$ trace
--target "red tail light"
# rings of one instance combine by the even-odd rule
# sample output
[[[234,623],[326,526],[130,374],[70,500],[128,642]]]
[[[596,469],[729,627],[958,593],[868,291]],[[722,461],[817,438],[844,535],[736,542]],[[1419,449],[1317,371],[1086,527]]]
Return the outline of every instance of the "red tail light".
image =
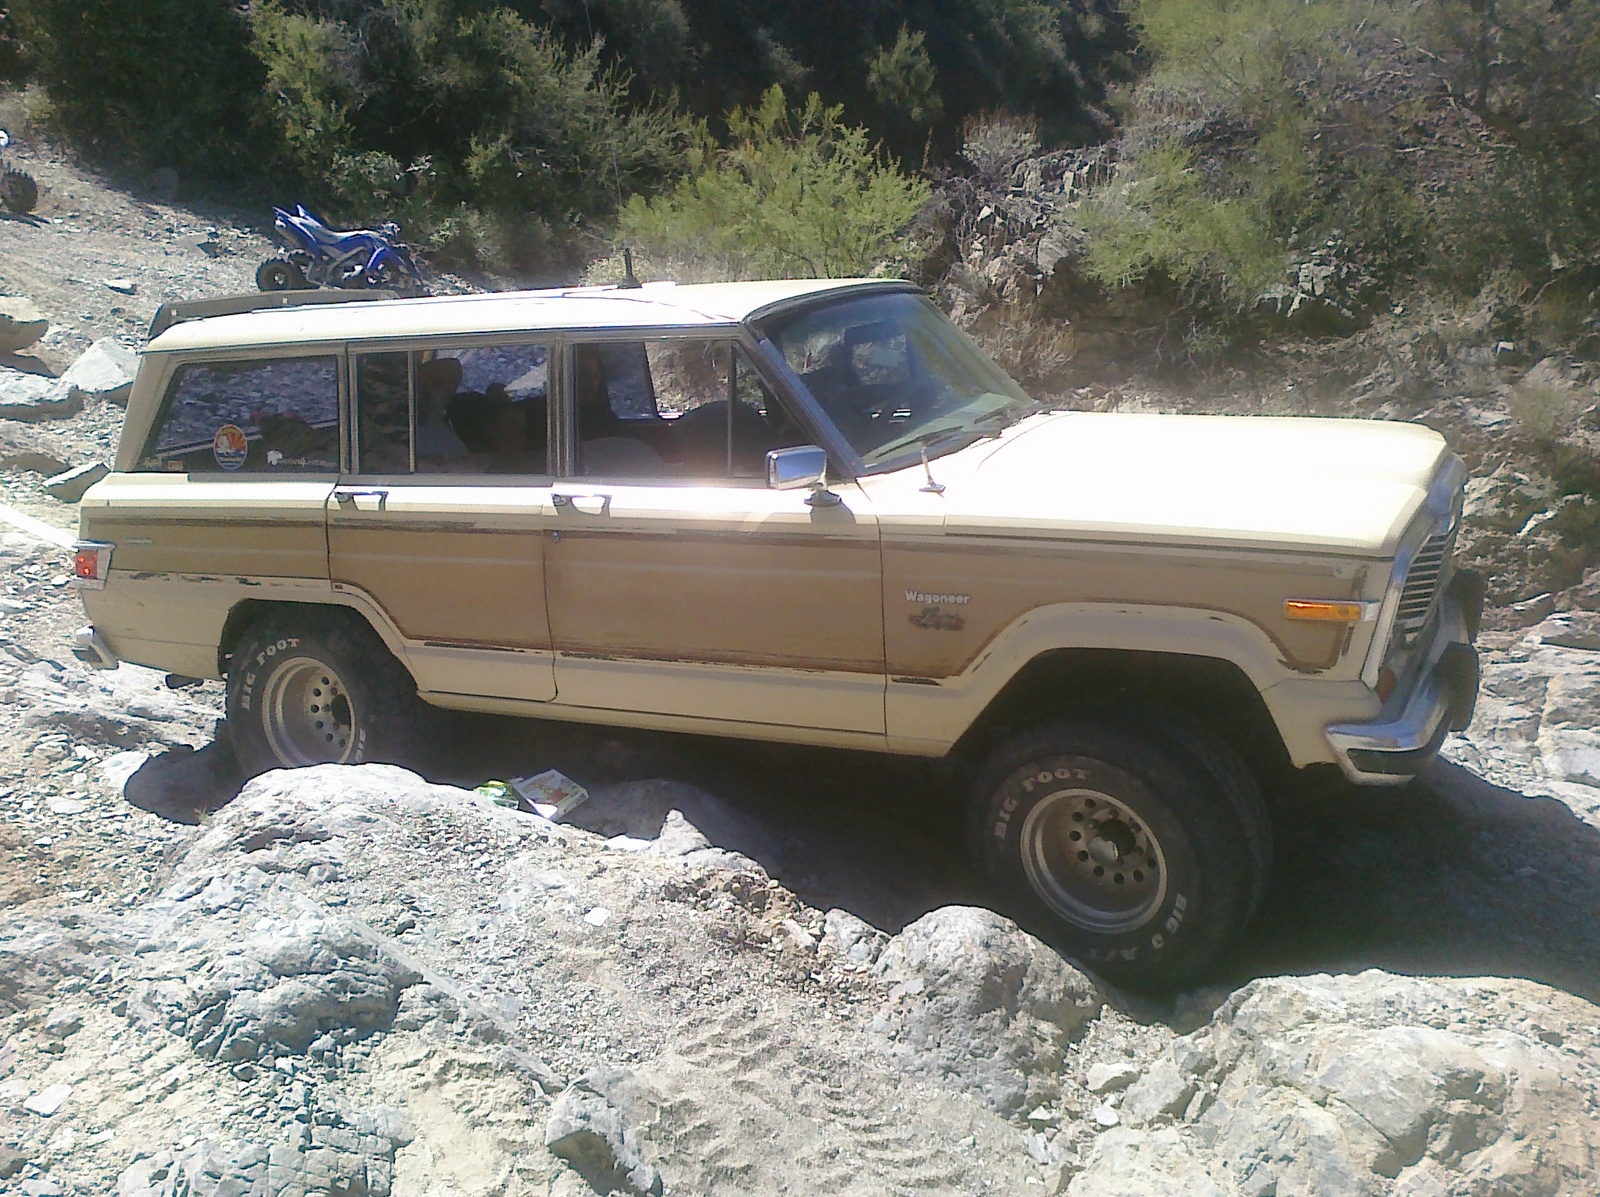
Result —
[[[75,584],[81,588],[95,589],[104,588],[108,576],[113,547],[111,543],[79,541],[74,547],[72,574]]]

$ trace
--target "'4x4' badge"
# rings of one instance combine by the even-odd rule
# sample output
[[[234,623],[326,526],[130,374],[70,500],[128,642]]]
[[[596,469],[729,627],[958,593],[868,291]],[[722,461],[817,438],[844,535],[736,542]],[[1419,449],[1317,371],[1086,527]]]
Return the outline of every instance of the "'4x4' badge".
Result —
[[[912,626],[925,630],[959,632],[965,628],[965,619],[961,614],[944,612],[937,605],[930,605],[908,616],[908,620]]]

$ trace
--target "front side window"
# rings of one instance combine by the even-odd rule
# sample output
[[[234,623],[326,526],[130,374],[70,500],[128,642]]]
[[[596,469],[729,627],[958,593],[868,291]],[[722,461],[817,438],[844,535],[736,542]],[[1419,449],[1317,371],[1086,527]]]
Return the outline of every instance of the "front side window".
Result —
[[[575,345],[572,354],[574,406],[578,439],[578,472],[589,477],[670,478],[707,482],[764,480],[766,453],[772,449],[807,443],[808,439],[761,379],[742,350],[729,340],[690,339]]]
[[[197,473],[230,472],[271,475],[335,472],[339,469],[338,359],[331,356],[194,363],[180,366],[172,377],[155,427],[137,466],[139,470]]]
[[[921,294],[898,292],[843,300],[768,321],[761,331],[772,342],[866,466],[880,465],[922,450],[943,451],[995,433],[1033,407],[1025,392]]]

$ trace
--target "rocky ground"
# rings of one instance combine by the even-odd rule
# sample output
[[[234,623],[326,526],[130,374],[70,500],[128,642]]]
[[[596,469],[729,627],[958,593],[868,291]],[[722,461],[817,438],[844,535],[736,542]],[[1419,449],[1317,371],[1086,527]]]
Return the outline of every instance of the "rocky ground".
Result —
[[[219,686],[170,690],[147,669],[94,673],[71,660],[64,638],[82,618],[60,548],[11,523],[0,529],[0,1193],[191,1197],[251,1194],[879,1193],[1437,1197],[1593,1194],[1600,1156],[1600,621],[1586,612],[1516,612],[1486,636],[1486,690],[1475,722],[1419,785],[1369,792],[1316,778],[1279,793],[1279,868],[1263,914],[1208,987],[1159,1004],[1101,985],[995,914],[961,860],[954,794],[938,767],[837,754],[564,729],[500,720],[440,720],[450,760],[430,781],[385,765],[269,774],[242,787],[218,733]],[[35,159],[48,224],[0,223],[0,279],[51,312],[51,333],[29,355],[53,376],[105,336],[130,344],[159,297],[240,287],[260,241],[215,221],[238,260],[183,243],[204,217],[127,198],[60,162]],[[71,466],[105,457],[121,414],[113,398],[85,394],[74,414],[0,422],[0,436]],[[569,826],[495,807],[469,787],[554,765],[593,791]],[[64,530],[72,508],[44,491],[45,471],[13,465],[0,502]],[[131,306],[99,276],[136,280]]]

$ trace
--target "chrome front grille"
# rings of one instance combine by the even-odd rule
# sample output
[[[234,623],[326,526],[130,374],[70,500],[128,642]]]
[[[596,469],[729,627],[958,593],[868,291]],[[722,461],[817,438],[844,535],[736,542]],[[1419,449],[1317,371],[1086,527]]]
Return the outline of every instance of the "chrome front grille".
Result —
[[[1454,544],[1457,528],[1454,523],[1448,528],[1429,536],[1419,548],[1410,565],[1396,611],[1396,638],[1402,646],[1409,647],[1424,630],[1434,609]]]

